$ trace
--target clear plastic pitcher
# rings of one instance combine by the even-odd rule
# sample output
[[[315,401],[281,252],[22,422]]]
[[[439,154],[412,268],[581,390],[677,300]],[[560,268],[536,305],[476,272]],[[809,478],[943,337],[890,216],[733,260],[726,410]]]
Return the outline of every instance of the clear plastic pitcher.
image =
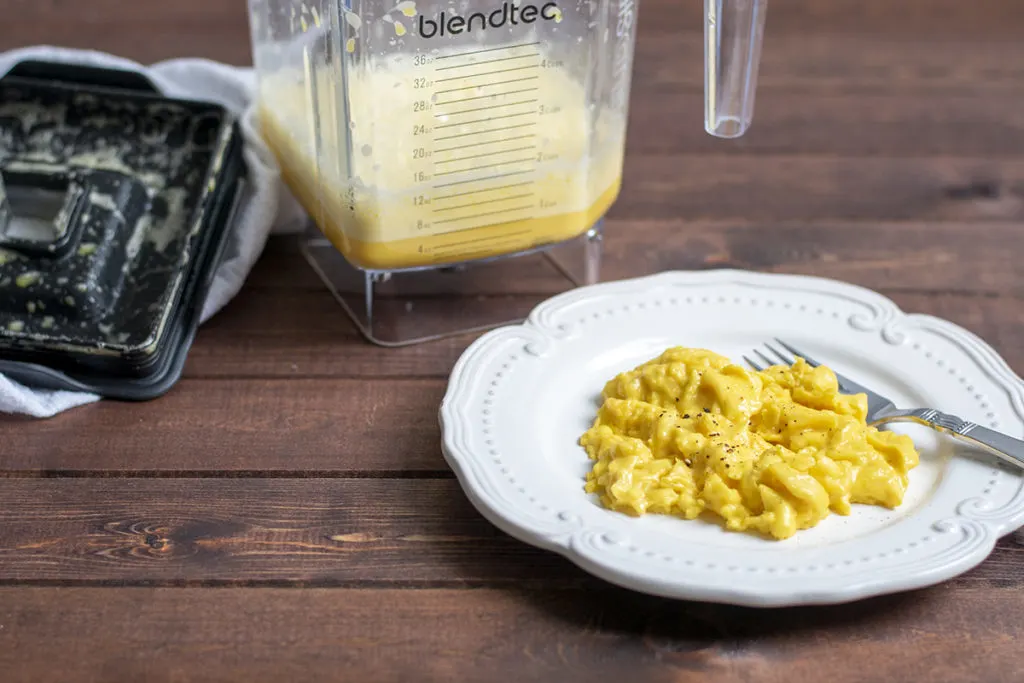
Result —
[[[262,132],[281,164],[287,183],[335,249],[357,268],[374,273],[441,267],[531,251],[577,238],[596,225],[619,195],[639,0],[249,0]],[[714,135],[736,137],[749,123],[766,0],[706,0],[707,90],[706,127]]]

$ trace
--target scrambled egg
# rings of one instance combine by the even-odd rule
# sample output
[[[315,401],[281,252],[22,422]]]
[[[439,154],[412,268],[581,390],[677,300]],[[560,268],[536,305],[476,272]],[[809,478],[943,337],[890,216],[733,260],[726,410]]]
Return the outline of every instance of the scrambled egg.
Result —
[[[867,396],[840,394],[834,373],[825,366],[812,367],[799,358],[792,367],[777,365],[760,372],[750,371],[711,351],[678,347],[609,381],[602,392],[603,404],[592,427],[579,440],[595,464],[587,476],[586,491],[599,494],[605,507],[629,514],[661,513],[694,519],[707,510],[723,519],[729,531],[753,530],[784,540],[799,530],[815,526],[832,511],[847,516],[854,502],[895,508],[902,502],[908,482],[908,472],[918,464],[918,455],[909,437],[866,426]]]

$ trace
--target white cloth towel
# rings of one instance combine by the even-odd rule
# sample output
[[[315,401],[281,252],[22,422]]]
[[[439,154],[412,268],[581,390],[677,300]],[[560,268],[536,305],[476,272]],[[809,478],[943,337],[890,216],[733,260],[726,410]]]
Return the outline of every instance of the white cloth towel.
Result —
[[[6,74],[15,64],[28,59],[52,61],[131,70],[143,73],[167,96],[214,102],[240,116],[245,143],[245,158],[249,172],[247,196],[240,207],[234,233],[229,238],[224,261],[218,270],[201,314],[201,320],[205,321],[223,307],[239,290],[262,250],[270,232],[293,232],[301,229],[305,215],[281,181],[279,168],[273,156],[260,137],[255,126],[253,102],[256,81],[252,69],[233,67],[203,59],[178,59],[145,66],[132,61],[98,52],[40,46],[0,53],[0,76]],[[0,412],[25,414],[37,417],[50,417],[62,411],[98,400],[96,395],[76,392],[30,389],[0,374]]]

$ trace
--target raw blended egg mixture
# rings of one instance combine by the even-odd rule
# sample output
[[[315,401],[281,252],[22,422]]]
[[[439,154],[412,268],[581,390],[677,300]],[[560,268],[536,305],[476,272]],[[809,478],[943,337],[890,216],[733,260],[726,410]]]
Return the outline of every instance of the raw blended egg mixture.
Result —
[[[439,264],[510,253],[569,239],[586,232],[607,211],[619,192],[624,145],[624,112],[591,102],[583,82],[562,62],[546,54],[542,45],[533,42],[466,53],[440,51],[426,56],[399,53],[373,57],[341,78],[336,68],[310,61],[306,72],[285,70],[261,80],[261,124],[265,137],[281,164],[285,180],[334,246],[359,267],[385,269]]]

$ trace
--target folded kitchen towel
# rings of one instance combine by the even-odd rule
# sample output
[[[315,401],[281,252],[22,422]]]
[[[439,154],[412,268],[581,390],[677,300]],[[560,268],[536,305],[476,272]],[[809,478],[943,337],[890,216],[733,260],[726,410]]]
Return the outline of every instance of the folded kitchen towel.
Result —
[[[201,315],[203,322],[219,310],[238,292],[272,232],[294,232],[302,229],[303,212],[281,181],[279,169],[272,154],[262,141],[255,126],[253,100],[256,87],[252,69],[233,67],[203,59],[177,59],[146,66],[125,59],[97,52],[40,46],[0,53],[0,77],[18,63],[27,60],[44,60],[137,71],[147,76],[167,96],[215,102],[240,117],[245,143],[245,159],[249,170],[248,188],[227,246],[224,262],[219,267]],[[98,396],[86,393],[31,389],[0,375],[0,412],[25,414],[37,417],[50,417],[62,411],[98,400]]]

